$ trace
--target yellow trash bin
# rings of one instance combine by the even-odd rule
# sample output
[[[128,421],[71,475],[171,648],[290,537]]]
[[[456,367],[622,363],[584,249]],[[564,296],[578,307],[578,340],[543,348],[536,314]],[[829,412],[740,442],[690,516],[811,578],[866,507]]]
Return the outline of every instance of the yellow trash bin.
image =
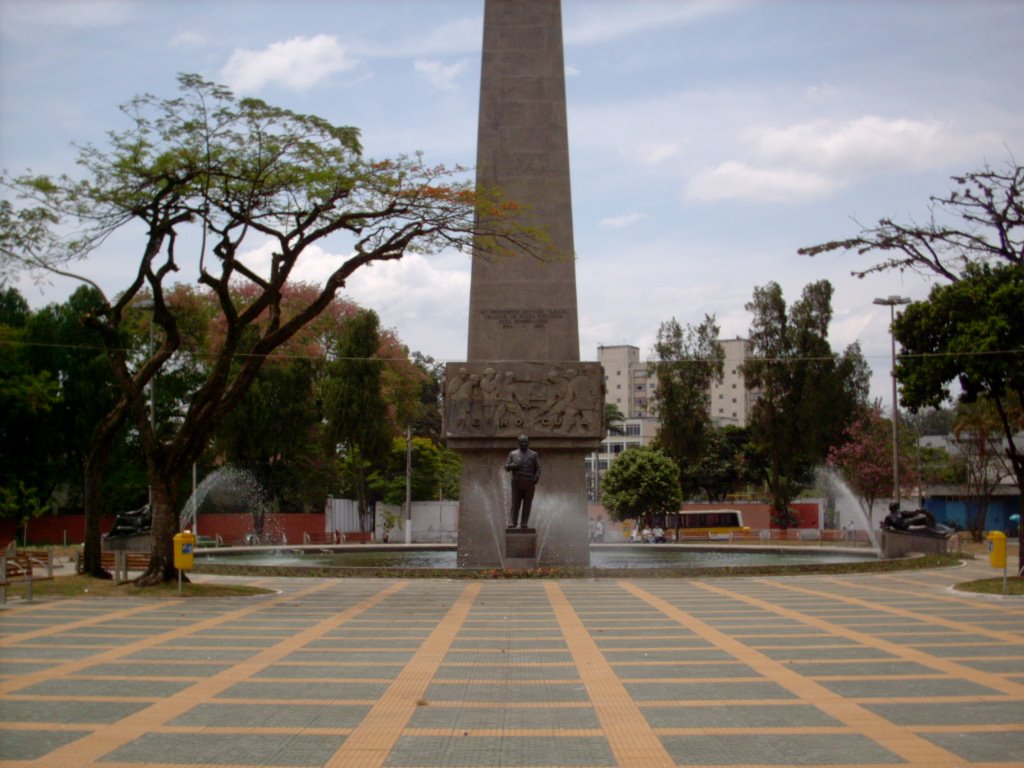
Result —
[[[989,544],[990,566],[996,568],[1005,568],[1007,563],[1006,559],[1007,553],[1007,546],[1006,535],[999,531],[989,531],[987,537]]]
[[[196,542],[196,536],[190,531],[187,530],[175,535],[173,540],[174,546],[174,567],[179,570],[191,570],[193,566],[194,551]]]

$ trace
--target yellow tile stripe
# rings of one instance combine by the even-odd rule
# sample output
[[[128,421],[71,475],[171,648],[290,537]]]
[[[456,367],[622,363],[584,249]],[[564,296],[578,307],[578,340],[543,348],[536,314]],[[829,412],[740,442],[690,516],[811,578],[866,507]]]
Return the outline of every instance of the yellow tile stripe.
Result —
[[[845,699],[827,688],[707,624],[659,597],[628,581],[619,581],[624,590],[646,602],[722,650],[747,664],[766,679],[777,684],[852,729],[916,766],[931,768],[963,765],[962,759],[922,738],[909,729],[894,724],[850,700]],[[698,581],[691,581],[687,585],[710,590],[725,597],[736,599],[745,597]],[[745,598],[751,605],[762,604],[754,598]],[[763,603],[766,609],[774,607]]]
[[[254,657],[213,675],[146,708],[111,724],[98,727],[90,734],[48,754],[39,760],[19,764],[28,768],[51,768],[64,765],[79,768],[97,765],[107,768],[118,764],[106,762],[99,763],[103,756],[141,736],[162,726],[196,706],[212,699],[223,691],[292,653],[295,649],[319,638],[403,589],[409,582],[396,582],[322,622],[305,629],[258,653]],[[276,598],[273,602],[295,600],[334,586],[331,579],[294,593]],[[241,616],[266,609],[267,603],[235,611],[199,624],[206,624],[236,620]],[[165,634],[131,646],[150,646],[162,643],[167,639]],[[82,662],[97,663],[97,657]],[[55,675],[54,670],[48,670],[48,676]],[[60,676],[68,674],[65,670]]]
[[[717,593],[757,605],[764,609],[793,619],[868,646],[956,677],[961,677],[1016,698],[1024,699],[1024,685],[1009,680],[1004,677],[972,668],[948,659],[937,657],[913,647],[896,643],[781,606],[765,602],[759,599],[702,583],[701,587]],[[839,600],[903,617],[910,621],[927,622],[946,629],[961,630],[965,625],[937,617],[883,605],[877,605],[858,599],[772,581],[771,585],[776,588],[815,596],[827,600]],[[1008,643],[1019,643],[1019,639],[1009,633],[989,631],[983,633],[979,627],[971,629]],[[974,642],[958,643],[954,641],[935,644],[945,647],[960,645],[970,647]]]
[[[83,669],[100,664],[115,662],[126,656],[132,655],[142,650],[204,631],[251,614],[263,611],[270,605],[317,592],[327,587],[328,583],[318,583],[297,594],[276,597],[268,601],[261,601],[236,611],[211,617],[200,621],[190,622],[184,618],[179,626],[165,632],[140,638],[134,642],[80,659],[73,660],[33,673],[21,675],[16,679],[0,683],[0,695],[7,695],[49,679],[70,676]],[[107,614],[105,621],[136,617],[138,613],[159,610],[165,615],[170,603],[156,599],[153,604],[137,610],[123,611]],[[45,634],[59,634],[78,628],[77,623],[63,625],[58,623]],[[25,639],[31,639],[37,633],[28,633],[29,637],[21,636]],[[88,626],[97,622],[90,621],[82,625]]]
[[[383,765],[406,725],[421,702],[427,688],[466,619],[482,587],[480,583],[468,584],[448,612],[438,623],[435,629],[334,755],[326,762],[324,768],[378,768]]]
[[[565,639],[619,768],[674,768],[675,763],[633,699],[622,683],[557,584],[552,582],[545,582],[544,586]]]
[[[89,618],[64,622],[56,622],[49,627],[18,633],[13,633],[0,639],[0,647],[10,647],[19,645],[32,640],[55,635],[113,621],[128,619],[134,619],[141,614],[158,611],[165,612],[167,604],[162,601],[151,601],[146,604],[130,609],[108,613],[101,613]],[[21,608],[18,616],[24,616],[30,610]],[[82,598],[92,600],[97,598]]]

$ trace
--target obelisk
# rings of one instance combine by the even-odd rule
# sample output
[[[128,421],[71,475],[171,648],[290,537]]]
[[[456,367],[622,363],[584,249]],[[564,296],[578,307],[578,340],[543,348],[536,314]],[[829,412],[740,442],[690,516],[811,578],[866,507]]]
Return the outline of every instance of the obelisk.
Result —
[[[486,0],[485,8],[476,177],[478,189],[494,189],[521,207],[523,220],[548,234],[548,255],[542,259],[526,251],[498,258],[481,247],[473,248],[467,361],[446,366],[445,430],[449,445],[461,454],[458,562],[463,567],[582,566],[590,564],[584,457],[595,449],[603,433],[603,375],[599,363],[580,363],[560,0]],[[522,433],[539,455],[542,472],[535,494],[530,524],[536,528],[534,558],[524,557],[505,532],[509,519],[510,489],[503,463]]]

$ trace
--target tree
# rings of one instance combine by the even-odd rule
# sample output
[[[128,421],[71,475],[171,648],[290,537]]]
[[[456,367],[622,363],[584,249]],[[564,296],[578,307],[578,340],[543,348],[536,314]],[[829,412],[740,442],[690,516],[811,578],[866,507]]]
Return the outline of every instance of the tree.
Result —
[[[843,432],[866,407],[869,372],[857,345],[850,345],[841,357],[834,354],[826,338],[831,318],[832,285],[826,280],[806,285],[800,299],[787,311],[781,288],[776,282],[755,290],[753,300],[745,306],[754,315],[750,338],[752,355],[743,367],[746,387],[758,393],[750,418],[750,465],[764,480],[772,497],[774,522],[785,529],[797,519],[789,506],[803,485],[809,482],[815,465],[825,462],[829,450],[843,441]]]
[[[879,403],[875,404],[845,430],[846,441],[831,449],[828,456],[828,463],[841,472],[853,491],[862,499],[868,518],[868,523],[872,525],[871,514],[876,500],[888,496],[892,490],[893,465],[892,436],[891,422],[883,417]],[[905,450],[900,452],[900,477],[907,483],[917,482],[916,473]]]
[[[602,482],[603,504],[617,521],[678,512],[682,499],[678,481],[678,467],[672,459],[657,449],[645,447],[631,447],[619,455],[607,471]]]
[[[991,408],[995,425],[983,424],[976,419],[972,430],[988,433],[993,426],[997,428],[1004,446],[1004,453],[1024,502],[1024,451],[1013,438],[1024,426],[1024,323],[1021,310],[1024,305],[1024,265],[992,265],[972,263],[967,265],[962,276],[955,283],[934,286],[927,301],[912,303],[896,321],[893,330],[904,350],[897,363],[897,376],[902,386],[901,402],[912,408],[938,405],[951,399],[953,381],[959,385],[961,404],[979,403]],[[962,432],[971,431],[962,425]]]
[[[977,263],[1024,265],[1024,167],[1009,162],[1002,171],[985,166],[981,170],[951,177],[956,187],[944,196],[930,196],[929,221],[923,224],[901,224],[888,217],[880,219],[875,226],[865,227],[854,237],[801,248],[798,253],[812,256],[838,250],[862,253],[879,252],[885,255],[883,260],[863,270],[851,272],[858,277],[893,269],[932,273],[952,282],[961,279],[969,265]]]
[[[131,124],[125,131],[111,133],[107,149],[88,146],[79,151],[84,178],[24,176],[2,180],[19,195],[19,208],[7,200],[0,202],[0,275],[11,269],[49,272],[99,286],[86,275],[75,272],[75,263],[105,245],[113,233],[132,225],[130,232],[142,232],[136,266],[125,289],[86,319],[99,332],[119,390],[119,401],[102,419],[95,432],[93,457],[86,469],[86,510],[95,509],[100,499],[91,492],[104,472],[114,434],[127,419],[138,432],[152,486],[154,551],[140,586],[173,578],[172,539],[177,527],[176,489],[220,422],[241,401],[268,356],[320,314],[356,269],[376,261],[400,259],[409,249],[425,251],[469,245],[499,255],[554,258],[541,235],[518,225],[516,206],[458,180],[459,170],[425,166],[418,157],[373,161],[363,157],[357,129],[274,107],[255,99],[237,99],[228,90],[193,75],[181,75],[181,98],[138,97],[123,108]],[[208,361],[204,379],[166,434],[157,434],[147,415],[145,387],[182,349],[182,328],[167,295],[168,280],[185,266],[195,270],[199,283],[217,296],[217,310],[224,324],[223,340]],[[344,253],[313,299],[300,307],[285,308],[282,291],[312,247],[328,245],[334,235]],[[136,364],[124,351],[120,334],[131,305],[143,296],[152,301],[152,318],[159,328],[158,347]]]
[[[412,501],[438,500],[441,492],[441,450],[427,437],[413,437],[412,444],[410,493]],[[406,475],[407,441],[405,437],[396,437],[392,441],[390,450],[380,469],[372,473],[369,481],[375,496],[387,504],[398,505],[404,504],[406,497]]]
[[[382,389],[382,362],[376,355],[380,347],[380,329],[378,316],[371,310],[362,310],[349,320],[341,330],[335,348],[331,350],[332,361],[329,366],[329,378],[324,397],[328,445],[337,451],[342,461],[345,473],[358,501],[361,526],[366,515],[369,501],[367,478],[371,465],[386,459],[394,433],[393,422],[388,419],[388,410]]]
[[[955,284],[965,279],[975,283],[982,281],[975,270],[988,266],[1011,275],[1024,265],[1024,168],[1011,161],[1001,170],[994,170],[986,165],[980,170],[953,177],[955,188],[945,196],[930,197],[930,220],[924,224],[898,224],[890,218],[882,218],[875,227],[863,227],[858,236],[803,248],[798,252],[811,256],[836,250],[853,250],[860,254],[878,251],[886,255],[883,260],[865,270],[852,272],[857,276],[893,269],[931,273]],[[946,384],[960,375],[948,366],[915,366],[920,377],[937,380],[930,393],[908,398],[905,391],[902,400],[913,408],[929,404],[936,407],[949,398]],[[1021,504],[1024,511],[1024,467],[1013,439],[1014,422],[1010,411],[1000,411],[1006,447],[1022,497]],[[1002,318],[1013,326],[1013,318],[1019,318],[1021,303],[999,305],[989,304],[986,312],[993,322],[998,322],[992,311],[1009,310]],[[1020,552],[1018,571],[1024,575],[1024,526],[1019,526]],[[997,377],[995,396],[1003,401],[1014,396],[1012,384],[1005,393]],[[945,342],[936,337],[934,343],[923,343],[923,347],[945,347]],[[976,399],[982,392],[965,393],[968,401]],[[1021,409],[1021,394],[1017,389],[1015,409]],[[1009,363],[1019,371],[1019,357]],[[1020,348],[1018,334],[1016,347],[1001,347],[1006,350]],[[941,295],[943,301],[953,301],[953,296]],[[942,318],[934,317],[937,332]],[[958,359],[969,362],[962,353]]]
[[[969,506],[974,512],[968,515],[968,528],[974,541],[979,542],[983,540],[988,509],[995,491],[1005,479],[1012,477],[1013,473],[1002,450],[1002,426],[1000,417],[991,401],[982,400],[971,403],[963,403],[958,407],[953,430],[953,437],[964,468],[964,483]]]
[[[660,325],[655,350],[658,360],[654,367],[657,379],[656,410],[660,423],[656,445],[672,458],[680,469],[679,483],[686,496],[698,489],[690,470],[704,453],[711,422],[708,390],[713,382],[721,383],[725,353],[718,341],[719,328],[713,316],[706,316],[700,325],[682,328],[674,318]]]
[[[690,482],[705,494],[709,502],[725,501],[728,494],[734,491],[738,485],[746,480],[748,473],[745,452],[749,437],[748,431],[744,428],[729,425],[722,428],[712,427],[707,434],[703,453],[694,465],[685,470]]]

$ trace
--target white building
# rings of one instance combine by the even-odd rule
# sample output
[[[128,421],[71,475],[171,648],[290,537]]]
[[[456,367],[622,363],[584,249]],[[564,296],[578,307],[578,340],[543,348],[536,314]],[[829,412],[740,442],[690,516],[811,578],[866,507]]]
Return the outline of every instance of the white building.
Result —
[[[606,389],[605,402],[617,407],[626,419],[620,426],[622,434],[608,433],[597,454],[586,458],[588,482],[591,497],[595,499],[600,476],[619,453],[633,446],[645,446],[651,444],[657,435],[661,423],[656,415],[657,379],[652,361],[641,361],[639,348],[631,345],[598,346],[598,360],[604,368]],[[755,398],[745,386],[740,367],[749,354],[749,343],[746,339],[720,340],[725,354],[722,383],[712,385],[708,393],[712,423],[716,426],[746,426]]]

